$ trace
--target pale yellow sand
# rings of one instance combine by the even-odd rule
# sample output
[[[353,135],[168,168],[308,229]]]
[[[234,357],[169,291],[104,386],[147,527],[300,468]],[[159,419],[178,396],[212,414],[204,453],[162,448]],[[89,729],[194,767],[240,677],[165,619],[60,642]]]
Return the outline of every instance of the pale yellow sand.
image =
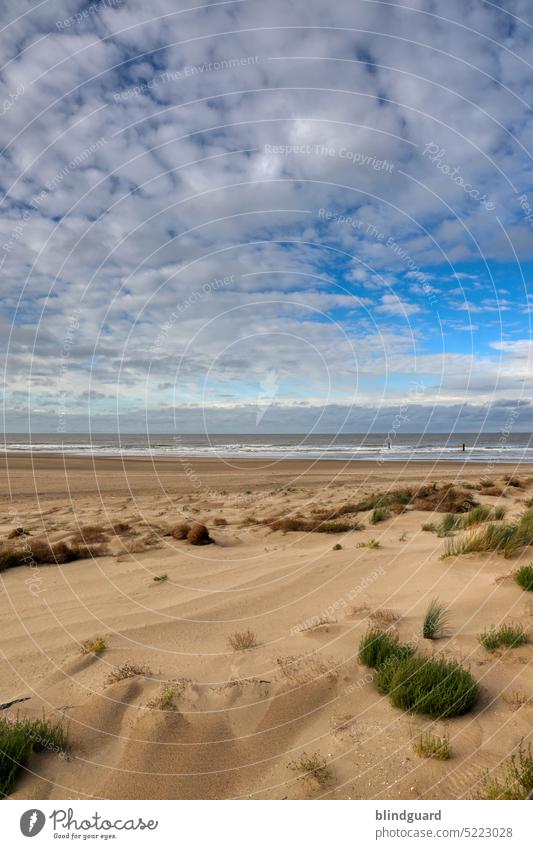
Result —
[[[53,541],[71,537],[79,526],[129,523],[133,531],[120,537],[107,533],[111,555],[57,566],[19,567],[0,573],[1,650],[0,703],[22,695],[32,698],[18,707],[20,716],[63,716],[72,746],[67,759],[53,752],[35,755],[13,794],[18,798],[464,798],[473,793],[484,769],[492,769],[532,730],[533,706],[515,709],[505,700],[515,691],[533,697],[532,644],[491,656],[478,643],[477,634],[503,619],[533,624],[528,597],[508,576],[517,564],[531,561],[531,549],[508,561],[497,555],[474,555],[440,561],[445,541],[420,529],[437,515],[411,510],[372,527],[363,513],[364,530],[340,535],[271,532],[267,527],[244,523],[246,516],[310,515],[312,508],[332,507],[374,491],[410,482],[479,480],[487,470],[478,466],[355,463],[172,461],[82,459],[41,456],[11,456],[4,460],[0,538],[18,524]],[[357,664],[357,645],[373,614],[383,608],[396,611],[399,636],[417,641],[419,651],[463,659],[482,686],[482,699],[472,714],[443,723],[397,711],[374,688],[368,670]],[[424,608],[435,595],[451,607],[450,638],[434,642],[420,639]],[[412,752],[412,741],[425,730],[449,733],[453,757],[445,762],[421,760]],[[162,534],[183,518],[205,520],[217,544],[197,548]],[[332,771],[327,785],[300,779],[287,765],[303,753],[320,753]],[[508,488],[505,498],[490,498],[474,493],[483,503],[504,504],[513,516],[533,494],[532,486],[523,491]],[[149,674],[106,686],[108,672],[127,661],[147,666]],[[258,647],[237,653],[227,645],[228,635],[249,628],[257,635]],[[105,637],[109,648],[99,657],[80,655],[80,641],[98,635]],[[161,692],[162,682],[173,682],[175,711],[147,706]],[[378,551],[355,547],[372,536],[381,540]],[[214,527],[214,517],[226,518],[227,526]],[[499,480],[506,470],[499,467],[489,475]],[[157,584],[152,577],[165,573],[169,580]],[[532,469],[521,468],[520,477],[531,475]]]

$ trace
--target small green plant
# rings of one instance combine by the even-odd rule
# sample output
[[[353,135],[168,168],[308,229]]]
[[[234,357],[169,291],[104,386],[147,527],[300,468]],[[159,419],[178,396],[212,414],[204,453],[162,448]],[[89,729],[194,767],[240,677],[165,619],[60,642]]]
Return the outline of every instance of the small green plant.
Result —
[[[153,579],[154,582],[164,582],[168,580],[168,574],[164,573],[166,574],[158,575],[154,576]]]
[[[99,654],[103,652],[107,647],[107,641],[102,637],[98,636],[94,638],[89,638],[82,642],[80,650],[82,654],[86,655],[89,654]]]
[[[341,550],[342,550],[342,545],[338,543],[334,545],[332,550],[336,551]]]
[[[379,541],[374,538],[370,538],[367,542],[361,542],[357,544],[356,548],[360,548],[377,549],[381,547]]]
[[[252,649],[258,645],[255,633],[249,629],[245,631],[232,633],[228,638],[228,645],[235,651],[242,651]]]
[[[28,762],[33,752],[51,751],[64,752],[67,747],[67,735],[63,725],[45,719],[37,720],[22,719],[10,720],[0,716],[0,795],[5,798],[12,790],[19,772]]]
[[[424,639],[438,639],[445,636],[446,626],[448,622],[448,609],[440,603],[437,599],[433,599],[430,603],[426,611],[423,623],[423,635]]]
[[[517,753],[513,754],[505,766],[500,776],[493,778],[487,773],[482,787],[481,798],[492,800],[525,800],[533,790],[533,755],[530,743],[526,749],[522,739]]]
[[[446,760],[450,758],[451,754],[450,742],[448,736],[441,737],[427,733],[418,738],[413,745],[413,751],[420,757],[441,760]]]
[[[370,523],[374,525],[379,523],[389,518],[390,518],[390,510],[386,507],[376,507],[373,511],[370,518]]]
[[[174,701],[177,691],[176,686],[168,684],[162,687],[159,694],[147,703],[148,708],[164,711],[177,710]]]
[[[529,591],[533,591],[533,562],[532,564],[524,565],[517,570],[514,575],[516,581],[524,590]]]
[[[479,636],[480,643],[490,652],[494,651],[501,647],[510,648],[515,648],[527,642],[527,634],[522,625],[518,624],[506,623],[497,628],[493,628],[485,632]]]
[[[397,539],[401,542],[403,542],[407,540],[407,534],[405,531],[400,535],[401,536]]]
[[[320,786],[326,785],[333,775],[324,758],[318,753],[313,753],[309,755],[303,752],[299,758],[291,762],[286,766],[293,771],[301,774],[300,777],[302,778],[313,777]]]

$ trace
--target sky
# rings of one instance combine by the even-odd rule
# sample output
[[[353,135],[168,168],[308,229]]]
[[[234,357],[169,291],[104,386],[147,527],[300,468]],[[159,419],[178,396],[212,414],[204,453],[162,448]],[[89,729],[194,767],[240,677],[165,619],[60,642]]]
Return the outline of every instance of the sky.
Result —
[[[405,431],[533,430],[533,392],[530,283],[533,265],[533,174],[531,161],[533,78],[533,9],[530,0],[405,0],[401,3],[372,0],[228,0],[216,3],[125,0],[0,1],[0,252],[4,430],[20,432],[223,432],[388,431],[399,414]]]

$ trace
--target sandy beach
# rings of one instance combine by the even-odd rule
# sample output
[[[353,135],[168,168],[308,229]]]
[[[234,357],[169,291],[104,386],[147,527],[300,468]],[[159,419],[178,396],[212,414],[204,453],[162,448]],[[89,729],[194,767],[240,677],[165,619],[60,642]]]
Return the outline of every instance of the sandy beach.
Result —
[[[342,507],[376,493],[423,485],[443,494],[452,483],[458,494],[480,504],[506,508],[508,520],[521,514],[533,493],[533,466],[487,468],[476,464],[185,459],[97,458],[12,454],[2,456],[0,537],[4,551],[42,541],[53,547],[77,545],[77,560],[56,564],[19,565],[0,572],[2,632],[0,703],[26,698],[3,711],[4,716],[55,718],[65,724],[69,741],[66,753],[46,749],[33,755],[11,795],[24,799],[147,798],[374,799],[452,799],[476,796],[486,770],[494,770],[533,728],[531,642],[508,651],[488,652],[479,642],[479,633],[506,620],[531,628],[533,611],[528,595],[513,580],[512,572],[532,559],[527,547],[507,559],[495,551],[441,559],[447,540],[421,527],[442,520],[444,511],[432,512],[430,498],[414,500],[372,525],[372,509],[345,513],[352,528],[333,533],[270,527],[286,518],[307,521],[315,515],[336,515]],[[480,699],[472,712],[443,721],[397,709],[374,688],[372,671],[358,662],[358,644],[369,625],[386,627],[424,654],[463,662],[480,686]],[[435,596],[449,608],[448,633],[436,641],[422,638],[423,613]],[[417,757],[412,744],[426,732],[448,736],[452,755],[442,761]],[[182,522],[206,524],[213,544],[193,545],[174,530]],[[324,781],[299,769],[303,753],[319,756],[328,769]],[[105,649],[83,653],[82,642],[102,638]],[[234,648],[235,637],[253,631],[250,648]]]

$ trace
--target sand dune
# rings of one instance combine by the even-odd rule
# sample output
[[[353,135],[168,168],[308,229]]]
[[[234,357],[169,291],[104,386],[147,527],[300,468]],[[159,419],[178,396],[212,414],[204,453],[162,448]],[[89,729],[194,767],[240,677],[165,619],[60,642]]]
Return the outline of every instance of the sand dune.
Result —
[[[72,540],[82,526],[100,526],[108,554],[61,564],[11,568],[1,573],[2,654],[0,702],[30,695],[3,715],[62,717],[68,729],[68,756],[52,752],[35,754],[15,785],[14,798],[463,798],[475,793],[484,769],[493,769],[532,729],[533,705],[513,705],[512,693],[532,696],[531,644],[491,655],[477,642],[480,631],[507,618],[531,626],[531,603],[508,574],[532,555],[527,548],[508,561],[498,554],[470,555],[440,560],[445,540],[421,530],[422,524],[442,516],[410,508],[372,527],[368,513],[357,514],[365,529],[338,534],[275,531],[255,521],[274,516],[309,516],[314,507],[330,509],[396,483],[480,479],[479,468],[409,466],[408,470],[354,463],[331,483],[331,465],[273,464],[273,470],[257,472],[250,495],[251,465],[230,472],[213,463],[204,469],[203,488],[193,489],[162,462],[156,476],[150,463],[142,465],[142,484],[136,476],[140,465],[132,460],[133,495],[124,490],[121,461],[102,461],[97,476],[89,461],[76,461],[70,497],[60,493],[61,459],[39,457],[35,475],[24,457],[10,470],[13,499],[4,498],[1,539],[17,525],[53,543]],[[370,623],[382,622],[416,645],[419,652],[461,659],[480,683],[482,695],[475,711],[443,723],[397,710],[373,686],[370,671],[357,663],[358,642]],[[421,623],[427,603],[436,595],[450,607],[449,637],[434,641],[421,639]],[[412,750],[413,742],[425,729],[449,734],[453,757],[444,762],[420,759]],[[168,530],[182,519],[206,521],[215,544],[197,547],[171,537]],[[520,513],[533,490],[505,486],[501,497],[474,493],[481,503],[506,505],[510,516]],[[325,782],[290,768],[304,753],[320,755],[329,769]],[[254,631],[257,646],[234,652],[227,637],[247,629]],[[144,668],[143,673],[108,684],[109,674],[128,662]],[[82,642],[100,634],[108,645],[100,655],[79,653]],[[374,537],[381,543],[377,549],[356,546]]]

